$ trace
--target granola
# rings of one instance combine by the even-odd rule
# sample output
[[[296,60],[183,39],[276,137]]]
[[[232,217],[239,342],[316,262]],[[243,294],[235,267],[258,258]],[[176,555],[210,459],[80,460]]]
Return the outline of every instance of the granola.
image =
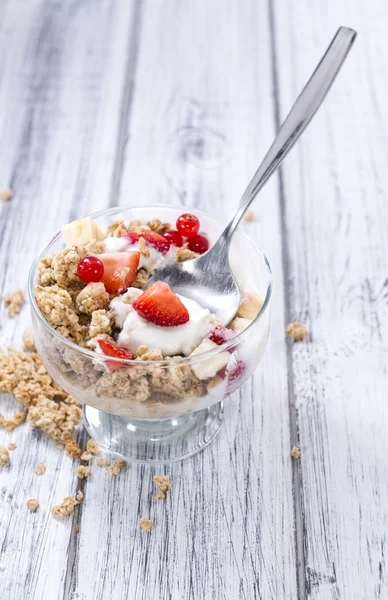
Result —
[[[244,218],[244,220],[248,222],[252,222],[256,220],[256,216],[254,211],[253,210],[249,210],[245,213]]]
[[[0,466],[4,466],[8,464],[9,460],[9,454],[8,449],[4,446],[0,445]]]
[[[292,338],[296,341],[299,341],[304,340],[307,334],[307,327],[305,324],[297,322],[293,322],[293,323],[288,324],[286,328],[286,333]]]
[[[41,475],[45,473],[46,467],[44,462],[41,462],[36,465],[34,470],[37,475]]]
[[[87,452],[91,453],[93,455],[98,455],[101,451],[100,447],[97,444],[94,439],[89,439],[86,445]]]
[[[24,291],[19,289],[11,294],[3,296],[3,299],[5,306],[8,306],[8,317],[13,318],[19,313],[24,302]]]
[[[81,414],[79,403],[60,388],[48,374],[39,355],[35,352],[13,352],[6,354],[0,352],[0,392],[13,393],[16,400],[24,405],[28,410],[20,410],[10,419],[6,419],[0,414],[0,425],[10,430],[22,423],[27,417],[32,426],[40,427],[48,436],[56,440],[66,441],[71,435],[75,426],[80,422]]]
[[[78,478],[82,480],[83,479],[89,477],[91,474],[91,470],[89,466],[81,465],[75,470],[75,472]]]
[[[111,476],[117,476],[120,472],[121,470],[127,466],[127,462],[121,459],[117,459],[108,469]]]
[[[64,446],[65,451],[71,458],[75,459],[80,457],[82,453],[81,449],[78,445],[75,439],[68,439],[65,444],[65,448]]]
[[[146,224],[150,229],[161,235],[164,235],[167,231],[171,229],[171,225],[168,223],[163,223],[158,219],[153,219],[149,221]]]
[[[25,351],[32,350],[36,350],[33,329],[31,328],[26,328],[23,333],[22,339],[23,341],[23,348]]]
[[[149,532],[151,529],[153,525],[153,520],[149,519],[145,517],[143,517],[139,519],[139,524],[141,528],[142,529],[147,532]]]
[[[36,499],[30,499],[27,501],[27,505],[28,509],[32,512],[35,512],[39,507],[39,501]]]
[[[9,443],[8,446],[8,450],[11,450],[12,451],[16,449],[17,447],[18,446],[14,443]]]
[[[4,415],[0,414],[0,427],[4,427],[8,431],[13,431],[17,427],[21,425],[25,421],[27,414],[27,412],[23,410],[20,410],[15,413],[11,419],[5,419]]]
[[[296,460],[300,458],[300,454],[301,454],[300,448],[294,446],[291,451],[291,454],[292,458]]]
[[[154,497],[154,500],[164,499],[166,497],[166,493],[171,487],[170,481],[168,476],[159,476],[155,475],[153,479],[158,489],[158,491]]]
[[[100,458],[96,460],[96,465],[100,467],[107,467],[109,463],[108,459]]]
[[[0,200],[4,201],[8,201],[9,200],[13,197],[13,193],[11,189],[8,188],[1,191],[0,192]]]
[[[81,457],[80,457],[82,461],[89,462],[91,459],[92,461],[92,454],[89,452],[84,451],[81,455]]]
[[[78,491],[75,500],[73,497],[69,496],[63,499],[62,503],[59,505],[54,505],[51,510],[51,513],[55,516],[59,518],[64,518],[72,513],[77,505],[81,503],[83,499],[83,493],[80,491]]]

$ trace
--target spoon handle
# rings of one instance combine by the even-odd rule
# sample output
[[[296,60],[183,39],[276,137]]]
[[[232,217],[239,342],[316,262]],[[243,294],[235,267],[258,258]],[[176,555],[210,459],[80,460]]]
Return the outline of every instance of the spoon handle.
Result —
[[[281,127],[274,141],[244,193],[236,211],[217,243],[221,242],[220,246],[229,246],[233,233],[244,214],[257,194],[280,164],[303,132],[317,111],[329,90],[341,67],[357,35],[354,30],[344,27],[340,27],[323,57],[306,85],[297,99]]]

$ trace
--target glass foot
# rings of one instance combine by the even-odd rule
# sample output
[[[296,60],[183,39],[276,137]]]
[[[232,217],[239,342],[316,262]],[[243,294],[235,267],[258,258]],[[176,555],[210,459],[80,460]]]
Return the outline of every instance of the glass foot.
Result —
[[[221,402],[208,408],[191,414],[168,419],[157,420],[128,418],[101,411],[85,404],[83,410],[86,428],[89,434],[101,448],[128,461],[144,463],[168,463],[181,460],[192,456],[200,451],[208,445],[219,431],[223,418],[223,403]]]

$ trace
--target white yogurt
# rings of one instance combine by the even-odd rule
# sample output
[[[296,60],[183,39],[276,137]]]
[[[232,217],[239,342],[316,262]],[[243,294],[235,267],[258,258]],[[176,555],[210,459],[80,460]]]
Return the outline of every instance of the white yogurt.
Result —
[[[117,341],[118,346],[125,348],[134,353],[140,345],[145,345],[150,349],[159,349],[164,356],[174,356],[178,354],[189,355],[211,329],[211,320],[212,316],[209,310],[200,306],[197,302],[185,297],[178,296],[189,312],[189,321],[182,325],[167,327],[158,326],[144,319],[128,304],[122,310],[120,319],[126,310],[127,314]],[[115,302],[115,309],[119,315],[118,298],[111,303]]]
[[[141,289],[133,288],[129,288],[126,293],[119,297],[113,298],[110,304],[110,309],[114,317],[116,326],[122,329],[127,316],[128,316],[129,312],[133,311],[131,304],[143,293]]]
[[[104,240],[104,252],[107,253],[123,252],[127,251],[130,245],[128,240],[124,238],[120,237],[109,237]]]
[[[151,273],[160,268],[166,266],[173,264],[177,262],[176,255],[176,246],[171,246],[167,253],[161,253],[155,248],[147,244],[147,248],[149,252],[149,256],[145,256],[140,253],[139,269],[143,267],[146,271]],[[139,251],[139,247],[138,242],[130,245],[129,247],[131,251]]]

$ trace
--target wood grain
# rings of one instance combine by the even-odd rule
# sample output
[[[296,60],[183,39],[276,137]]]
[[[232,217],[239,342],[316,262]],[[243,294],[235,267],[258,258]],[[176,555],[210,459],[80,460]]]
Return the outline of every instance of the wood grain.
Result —
[[[387,236],[388,210],[386,201],[387,185],[384,176],[388,145],[385,133],[388,115],[385,104],[387,59],[384,28],[388,13],[386,2],[346,2],[340,3],[300,2],[296,10],[285,0],[275,0],[274,5],[276,59],[280,112],[282,116],[317,62],[339,24],[352,26],[361,32],[345,67],[318,116],[283,169],[283,213],[289,286],[286,298],[289,318],[308,322],[310,333],[307,344],[295,344],[292,350],[292,368],[297,426],[302,452],[298,477],[301,494],[304,525],[304,553],[306,594],[313,599],[375,599],[388,597],[385,556],[388,503],[387,465],[384,458],[388,452],[387,365]]]
[[[274,331],[263,365],[249,383],[227,404],[224,428],[211,447],[192,459],[165,469],[133,465],[113,483],[106,472],[94,473],[88,481],[81,525],[76,591],[80,598],[99,600],[120,596],[148,600],[153,592],[165,599],[296,598],[296,588],[292,490],[283,307],[282,294],[276,293],[273,308]],[[268,19],[266,3],[247,2],[242,9],[233,2],[198,3],[144,2],[131,116],[126,123],[127,143],[119,204],[179,203],[204,209],[224,218],[233,208],[274,134]],[[267,250],[274,272],[276,290],[282,289],[282,274],[279,214],[275,182],[267,187],[257,208],[258,222],[243,226]],[[154,503],[152,476],[161,471],[170,474],[173,488],[166,502]],[[141,533],[136,521],[142,516],[154,518],[155,526],[150,534]]]
[[[134,9],[134,4],[111,5],[103,0],[90,2],[16,1],[1,4],[0,47],[1,64],[0,73],[0,189],[11,187],[14,193],[12,200],[0,206],[0,288],[5,294],[20,287],[25,289],[29,266],[40,248],[65,221],[107,205],[110,196],[117,141],[128,42]],[[16,442],[18,448],[11,453],[11,464],[0,471],[0,596],[8,600],[34,598],[64,598],[74,522],[58,522],[50,514],[50,507],[76,491],[76,481],[71,460],[51,442],[39,435],[26,424],[10,434],[0,430],[0,443]],[[29,319],[27,306],[18,320],[9,320],[3,306],[0,313],[2,348],[12,341],[20,347],[22,331]],[[42,505],[36,514],[28,513],[26,500],[36,496]],[[1,411],[11,414],[16,404],[12,399],[1,398]],[[46,474],[38,478],[33,471],[35,463],[46,461]]]

